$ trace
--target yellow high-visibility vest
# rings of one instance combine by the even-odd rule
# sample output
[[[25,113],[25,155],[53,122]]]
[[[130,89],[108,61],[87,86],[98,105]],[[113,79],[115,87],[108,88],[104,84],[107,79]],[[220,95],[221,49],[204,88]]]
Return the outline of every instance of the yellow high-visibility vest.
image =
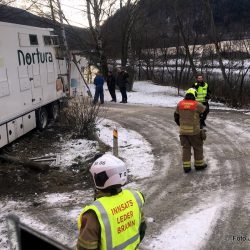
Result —
[[[102,197],[98,199],[91,205],[85,207],[79,216],[78,221],[78,229],[80,230],[81,227],[82,215],[89,210],[93,210],[96,214],[101,228],[101,239],[100,249],[103,250],[132,250],[136,249],[140,242],[140,237],[139,230],[141,222],[141,211],[144,204],[144,200],[142,195],[140,192],[124,189],[119,194],[112,196],[106,197]]]
[[[206,102],[205,98],[207,95],[208,84],[205,82],[204,81],[204,86],[202,87],[203,86],[199,86],[197,89],[197,94],[196,101],[201,102],[201,103]],[[195,87],[198,86],[198,83],[195,83]]]

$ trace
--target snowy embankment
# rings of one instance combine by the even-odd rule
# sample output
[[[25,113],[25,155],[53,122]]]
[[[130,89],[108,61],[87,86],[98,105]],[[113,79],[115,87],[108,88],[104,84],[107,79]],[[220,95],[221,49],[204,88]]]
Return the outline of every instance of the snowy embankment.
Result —
[[[150,176],[152,172],[154,164],[154,158],[150,144],[138,133],[132,130],[126,129],[121,126],[121,125],[110,120],[104,119],[99,125],[100,132],[100,136],[101,140],[112,147],[113,145],[113,138],[111,135],[113,134],[113,130],[115,127],[118,131],[119,151],[119,155],[126,163],[128,168],[129,174],[137,179],[145,178]]]
[[[107,119],[103,119],[97,126],[98,130],[100,131],[99,134],[100,139],[106,144],[113,147],[113,130],[116,128],[118,132],[119,139],[118,137],[119,156],[126,162],[128,169],[129,175],[133,178],[139,179],[148,177],[151,175],[154,164],[154,158],[150,144],[138,133],[132,130],[127,129],[123,127],[117,123]],[[81,139],[76,140],[69,140],[64,142],[61,146],[61,154],[60,165],[62,168],[70,166],[73,164],[77,164],[79,161],[87,159],[91,157],[98,149],[97,142]],[[142,166],[144,170],[142,172]]]

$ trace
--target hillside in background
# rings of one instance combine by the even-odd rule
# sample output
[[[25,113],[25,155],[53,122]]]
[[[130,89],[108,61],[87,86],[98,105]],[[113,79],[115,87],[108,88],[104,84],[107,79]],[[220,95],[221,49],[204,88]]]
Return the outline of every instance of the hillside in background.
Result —
[[[198,0],[180,0],[176,1],[168,0],[141,0],[138,5],[136,15],[136,24],[133,28],[132,37],[132,45],[135,49],[161,47],[171,47],[183,42],[180,38],[180,31],[178,30],[177,15],[180,19],[188,44],[200,44],[211,43],[210,33],[211,29],[208,19],[208,12],[205,7],[204,1]],[[250,37],[250,0],[221,0],[219,1],[213,0],[211,1],[213,15],[218,35],[218,40],[236,40]],[[105,38],[108,51],[114,56],[116,54],[119,58],[119,45],[123,39],[121,28],[124,24],[124,17],[127,11],[126,7],[116,12],[116,14],[107,20],[103,27],[103,34]]]

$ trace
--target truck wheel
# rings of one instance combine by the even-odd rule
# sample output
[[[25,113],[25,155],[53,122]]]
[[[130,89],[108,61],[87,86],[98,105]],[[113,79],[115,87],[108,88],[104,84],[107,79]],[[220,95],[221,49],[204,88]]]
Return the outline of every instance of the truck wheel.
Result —
[[[59,117],[60,112],[60,108],[59,103],[56,102],[52,104],[51,107],[51,116],[54,121],[57,121]]]
[[[48,117],[48,113],[46,109],[45,108],[41,108],[38,112],[38,118],[37,116],[38,126],[39,130],[42,130],[46,128],[47,127],[49,118]]]

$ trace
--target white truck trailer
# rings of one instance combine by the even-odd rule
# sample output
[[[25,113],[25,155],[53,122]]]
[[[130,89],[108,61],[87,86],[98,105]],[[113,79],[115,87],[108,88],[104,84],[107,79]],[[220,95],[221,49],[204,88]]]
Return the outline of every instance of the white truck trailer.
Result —
[[[38,28],[29,26],[0,22],[0,148],[13,141],[19,137],[37,127],[43,128],[46,127],[49,118],[55,119],[58,115],[59,107],[59,101],[64,94],[64,89],[63,82],[58,77],[62,76],[67,79],[65,76],[67,72],[66,67],[66,61],[62,59],[58,59],[56,53],[58,45],[58,41],[57,36],[52,35],[52,29],[44,28]]]

